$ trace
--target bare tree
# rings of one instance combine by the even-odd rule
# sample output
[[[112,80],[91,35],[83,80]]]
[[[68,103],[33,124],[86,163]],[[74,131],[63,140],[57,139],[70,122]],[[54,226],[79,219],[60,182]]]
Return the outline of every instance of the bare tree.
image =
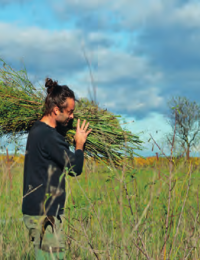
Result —
[[[169,121],[167,122],[171,125],[172,129],[172,133],[170,133],[167,137],[168,144],[171,144],[171,142],[175,125],[175,121],[176,119],[176,123],[175,146],[175,150],[178,150],[182,152],[180,153],[186,153],[186,158],[189,159],[190,157],[190,149],[193,147],[197,148],[197,146],[200,140],[200,106],[194,101],[195,102],[191,102],[185,97],[173,97],[168,101],[168,105],[171,111],[171,115],[169,117],[168,115]]]

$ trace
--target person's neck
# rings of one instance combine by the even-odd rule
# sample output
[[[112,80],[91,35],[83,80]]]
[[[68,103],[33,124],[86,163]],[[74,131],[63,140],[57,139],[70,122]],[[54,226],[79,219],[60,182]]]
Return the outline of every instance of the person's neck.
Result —
[[[45,123],[51,127],[55,128],[56,126],[56,122],[51,116],[51,118],[47,116],[43,116],[43,117],[40,121]]]

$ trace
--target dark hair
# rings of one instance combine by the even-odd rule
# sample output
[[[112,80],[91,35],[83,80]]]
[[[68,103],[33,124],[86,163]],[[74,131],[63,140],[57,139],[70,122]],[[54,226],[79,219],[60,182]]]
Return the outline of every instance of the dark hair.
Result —
[[[45,100],[45,104],[43,116],[51,114],[52,111],[53,113],[53,109],[56,105],[60,110],[62,113],[63,111],[63,109],[67,108],[68,104],[67,103],[67,97],[72,98],[75,100],[75,96],[74,93],[68,86],[64,85],[58,85],[58,82],[53,80],[49,78],[46,78],[45,83],[45,87],[47,88],[47,92],[48,94]]]

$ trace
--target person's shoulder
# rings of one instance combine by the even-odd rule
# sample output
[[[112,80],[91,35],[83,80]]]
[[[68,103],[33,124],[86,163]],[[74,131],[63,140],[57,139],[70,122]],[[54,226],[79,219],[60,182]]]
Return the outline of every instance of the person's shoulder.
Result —
[[[40,121],[40,120],[36,120],[38,121],[35,121],[29,133],[29,134],[31,137],[35,136],[33,137],[38,137],[39,139],[43,138],[41,139],[46,139],[47,136],[52,135],[56,132],[55,129],[49,126],[43,122]]]

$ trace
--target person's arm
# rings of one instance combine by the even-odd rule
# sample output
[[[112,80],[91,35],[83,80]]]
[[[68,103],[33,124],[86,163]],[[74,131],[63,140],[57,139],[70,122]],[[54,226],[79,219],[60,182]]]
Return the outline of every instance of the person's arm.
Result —
[[[52,136],[51,140],[47,140],[46,145],[47,145],[47,149],[53,161],[54,160],[61,167],[68,167],[69,171],[68,174],[71,176],[77,176],[81,174],[82,173],[83,163],[84,158],[83,153],[84,145],[86,141],[87,137],[92,130],[92,129],[86,132],[87,129],[89,125],[89,123],[85,126],[86,121],[84,119],[84,121],[81,127],[80,126],[80,119],[78,119],[76,133],[74,138],[76,143],[76,148],[75,153],[71,152],[68,145],[64,140],[64,139],[59,136],[55,135],[56,136]]]
[[[61,169],[65,169],[63,168],[67,166],[70,171],[67,173],[72,176],[77,176],[81,174],[82,172],[84,158],[83,151],[82,149],[76,149],[76,151],[72,153],[69,149],[68,143],[63,140],[65,139],[60,136],[56,135],[52,135],[50,139],[50,137],[46,139],[46,144],[45,148],[46,148],[50,156],[51,160],[53,160]]]
[[[87,129],[89,125],[89,123],[86,124],[86,126],[85,126],[86,120],[84,120],[81,127],[80,126],[80,120],[79,118],[77,122],[77,126],[76,133],[74,139],[76,143],[76,149],[75,154],[80,154],[79,156],[81,155],[81,150],[83,153],[84,147],[84,145],[86,141],[87,137],[90,133],[92,130],[91,128],[88,132]],[[76,164],[75,169],[74,173],[79,171],[79,164]],[[71,171],[70,174],[68,175],[74,176],[72,175],[71,175]],[[82,159],[81,158],[81,157],[78,158]]]

